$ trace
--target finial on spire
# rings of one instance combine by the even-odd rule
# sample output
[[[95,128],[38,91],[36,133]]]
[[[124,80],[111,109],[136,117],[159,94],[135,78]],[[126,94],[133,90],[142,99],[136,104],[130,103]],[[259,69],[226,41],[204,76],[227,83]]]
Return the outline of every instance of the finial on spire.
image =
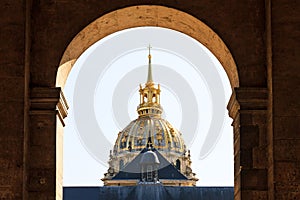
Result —
[[[149,45],[148,47],[149,53],[148,55],[149,63],[151,63],[151,51],[150,53],[151,48],[152,48],[150,44]]]
[[[149,52],[148,59],[149,59],[148,68],[148,75],[147,82],[153,82],[152,75],[152,71],[151,60],[151,56],[150,49],[152,48],[150,44],[149,44],[148,48]]]

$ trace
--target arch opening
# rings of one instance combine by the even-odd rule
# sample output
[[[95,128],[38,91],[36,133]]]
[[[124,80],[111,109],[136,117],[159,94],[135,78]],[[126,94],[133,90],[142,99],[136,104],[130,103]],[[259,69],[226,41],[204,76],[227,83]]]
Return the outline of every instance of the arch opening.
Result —
[[[200,21],[187,14],[174,9],[158,6],[136,6],[115,11],[99,18],[88,26],[75,37],[66,50],[60,64],[57,76],[57,86],[64,88],[67,77],[74,64],[84,51],[96,42],[117,31],[123,30],[130,28],[148,26],[160,27],[172,29],[186,34],[190,36],[206,46],[219,60],[224,68],[229,78],[232,89],[233,88],[239,85],[236,67],[230,52],[220,38],[208,27]],[[142,10],[149,8],[153,11],[153,16],[157,16],[157,22],[147,21],[141,21],[138,19],[125,21],[117,24],[121,24],[123,25],[112,26],[110,19],[112,18],[121,21],[125,20],[121,16],[125,15],[129,12],[137,12],[143,14]],[[176,25],[180,20],[192,27],[196,26],[194,30],[188,30],[185,26],[181,27]],[[165,19],[163,13],[167,13],[166,12],[173,16],[171,22]],[[96,27],[102,27],[98,30],[93,29]],[[109,26],[112,28],[103,28]],[[198,34],[200,30],[202,34]],[[83,35],[85,39],[83,41]]]

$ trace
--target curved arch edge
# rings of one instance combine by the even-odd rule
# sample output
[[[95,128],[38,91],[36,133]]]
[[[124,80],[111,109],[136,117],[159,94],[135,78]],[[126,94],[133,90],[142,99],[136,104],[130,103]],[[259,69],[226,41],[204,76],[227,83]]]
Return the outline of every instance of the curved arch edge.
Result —
[[[69,73],[71,71],[72,67],[81,54],[87,50],[93,44],[107,36],[118,31],[131,28],[147,26],[162,27],[178,31],[190,36],[204,45],[214,54],[224,68],[230,81],[231,87],[234,88],[239,86],[239,79],[236,65],[230,51],[220,37],[210,28],[205,24],[196,18],[184,12],[175,9],[162,6],[150,5],[142,5],[140,6],[133,6],[113,11],[99,18],[90,24],[75,36],[75,37],[67,47],[62,58],[58,69],[56,85],[63,88]]]

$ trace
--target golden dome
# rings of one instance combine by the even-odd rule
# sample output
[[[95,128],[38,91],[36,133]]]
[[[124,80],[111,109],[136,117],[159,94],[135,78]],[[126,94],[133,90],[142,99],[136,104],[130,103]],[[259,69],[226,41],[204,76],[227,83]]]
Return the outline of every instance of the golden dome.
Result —
[[[133,121],[123,130],[119,133],[114,148],[114,154],[119,155],[125,153],[139,151],[146,147],[148,139],[148,137],[151,137],[153,147],[160,151],[168,152],[172,152],[181,155],[185,152],[185,147],[184,142],[179,131],[172,126],[168,121],[159,117],[153,117],[150,115],[140,117]]]
[[[148,77],[145,86],[140,85],[139,94],[140,92],[140,103],[137,109],[139,116],[136,120],[132,121],[126,128],[119,132],[117,139],[114,146],[114,155],[116,156],[130,152],[140,151],[145,147],[147,143],[148,137],[150,137],[154,147],[160,151],[167,152],[171,152],[180,156],[186,152],[185,145],[180,132],[176,129],[167,121],[161,117],[163,110],[160,104],[160,85],[155,85],[152,79],[152,75],[151,56],[149,51]]]
[[[137,108],[137,110],[139,117],[128,124],[118,135],[113,149],[110,153],[109,166],[108,172],[104,174],[104,185],[120,185],[120,180],[116,181],[112,178],[121,171],[126,170],[126,165],[128,164],[140,154],[143,149],[147,147],[150,148],[154,147],[168,162],[166,163],[172,163],[182,174],[188,178],[187,182],[182,183],[186,185],[194,185],[197,180],[194,173],[192,173],[191,168],[190,152],[186,151],[186,147],[179,131],[175,128],[166,120],[161,117],[163,110],[160,104],[160,85],[153,84],[152,75],[152,71],[150,50],[149,46],[149,53],[148,76],[146,84],[144,86],[140,85],[139,94],[140,92],[140,103]],[[145,155],[149,156],[148,161],[150,158],[159,164],[159,160],[157,159],[148,151]],[[125,179],[123,185],[133,185],[137,183]],[[174,182],[165,180],[164,184],[169,185],[174,185]],[[128,173],[132,173],[130,170]]]

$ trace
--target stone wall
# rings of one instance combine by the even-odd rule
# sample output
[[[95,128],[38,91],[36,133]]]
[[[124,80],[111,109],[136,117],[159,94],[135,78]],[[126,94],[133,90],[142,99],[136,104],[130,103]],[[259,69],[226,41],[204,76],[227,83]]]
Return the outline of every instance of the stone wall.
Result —
[[[159,5],[174,8],[187,13],[199,19],[217,33],[227,46],[237,65],[239,78],[239,89],[234,89],[233,98],[234,105],[230,111],[234,119],[235,147],[235,198],[252,199],[250,198],[288,199],[299,198],[300,171],[299,150],[300,136],[299,132],[300,110],[299,39],[300,35],[299,0],[247,0],[243,1],[231,0],[226,2],[201,0],[187,1],[159,0],[123,0],[117,1],[101,0],[72,1],[62,0],[31,0],[15,1],[3,0],[0,4],[1,18],[0,47],[0,119],[0,144],[2,148],[0,152],[0,198],[9,199],[55,199],[57,183],[56,142],[56,123],[63,123],[60,109],[58,105],[60,97],[53,95],[59,63],[67,46],[82,29],[101,16],[117,9],[138,5]],[[53,100],[46,108],[30,107],[31,101],[37,94],[35,88],[44,88]]]
[[[26,13],[25,8],[25,2],[21,1],[12,3],[9,1],[2,1],[0,9],[1,14],[0,21],[1,24],[0,37],[0,89],[0,144],[1,149],[0,154],[0,199],[22,199],[23,195],[23,190],[25,189],[24,178],[25,164],[23,163],[24,159],[24,143],[26,140],[25,132],[26,124],[25,126],[24,110],[26,113],[25,102],[25,57],[25,17]]]
[[[300,47],[299,37],[300,31],[300,19],[299,15],[300,5],[299,1],[272,1],[272,11],[271,16],[272,22],[271,26],[272,46],[272,106],[273,128],[273,164],[270,173],[274,181],[274,197],[277,199],[300,199],[300,94],[300,67],[299,63]]]

